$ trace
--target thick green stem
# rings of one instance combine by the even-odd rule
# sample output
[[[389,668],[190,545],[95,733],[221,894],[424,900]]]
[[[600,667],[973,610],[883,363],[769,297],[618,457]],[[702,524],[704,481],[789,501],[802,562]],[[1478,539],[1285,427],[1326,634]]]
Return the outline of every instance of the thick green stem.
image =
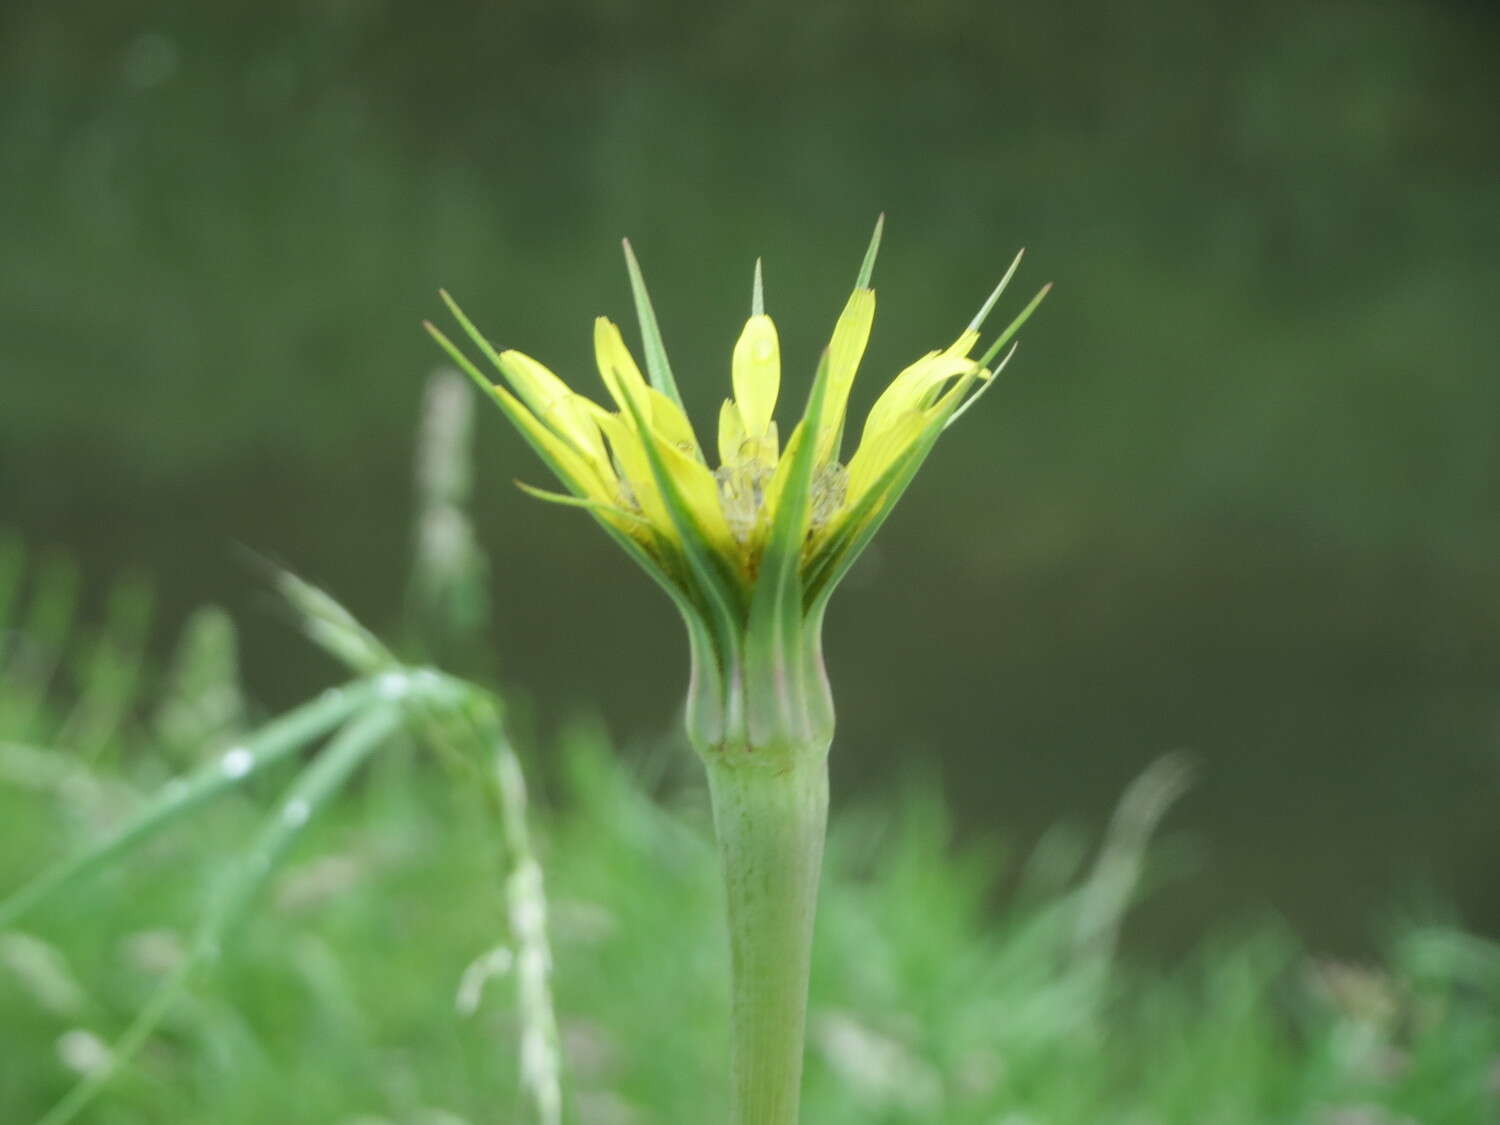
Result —
[[[812,936],[827,817],[828,787],[826,757],[822,752],[790,755],[773,764],[764,756],[741,751],[706,755],[716,832],[724,870],[731,955],[733,1125],[795,1125],[798,1118]]]

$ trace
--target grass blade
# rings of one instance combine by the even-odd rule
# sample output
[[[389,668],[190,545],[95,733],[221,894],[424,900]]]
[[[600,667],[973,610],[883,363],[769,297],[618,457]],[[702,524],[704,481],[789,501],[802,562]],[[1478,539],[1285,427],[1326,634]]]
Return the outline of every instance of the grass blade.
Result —
[[[159,988],[111,1050],[109,1062],[80,1082],[37,1125],[63,1125],[77,1116],[146,1041],[195,974],[217,960],[223,938],[312,816],[330,799],[372,751],[401,724],[401,711],[393,705],[383,705],[351,721],[302,773],[249,848],[239,856],[230,875],[202,919],[192,947],[181,966]]]
[[[252,737],[176,783],[169,783],[109,838],[41,874],[0,903],[0,931],[9,927],[33,907],[66,885],[93,872],[167,824],[267,766],[292,754],[342,721],[373,697],[375,686],[370,682],[334,690],[270,723]]]

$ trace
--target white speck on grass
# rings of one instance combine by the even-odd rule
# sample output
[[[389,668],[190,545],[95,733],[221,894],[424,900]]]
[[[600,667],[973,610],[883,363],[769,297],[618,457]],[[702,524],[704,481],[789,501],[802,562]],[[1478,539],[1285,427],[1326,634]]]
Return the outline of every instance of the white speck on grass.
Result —
[[[284,807],[282,814],[284,820],[290,825],[299,826],[305,823],[308,819],[311,811],[309,803],[305,799],[298,798],[290,801]]]
[[[89,1075],[104,1070],[111,1064],[112,1056],[110,1048],[99,1036],[86,1029],[74,1028],[65,1032],[58,1038],[56,1046],[58,1056],[66,1067],[79,1074]]]
[[[243,747],[234,747],[224,754],[220,763],[222,771],[226,776],[232,779],[237,779],[247,776],[254,764],[254,757],[249,750]]]
[[[389,672],[380,676],[377,682],[377,692],[381,698],[389,700],[398,700],[405,696],[409,690],[410,684],[408,677],[404,673],[396,672]]]

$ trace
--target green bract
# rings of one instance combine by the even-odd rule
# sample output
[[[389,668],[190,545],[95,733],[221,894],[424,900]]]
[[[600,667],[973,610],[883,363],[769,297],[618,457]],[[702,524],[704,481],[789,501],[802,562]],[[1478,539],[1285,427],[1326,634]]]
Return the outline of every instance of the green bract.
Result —
[[[980,358],[972,358],[984,320],[1016,269],[1012,266],[971,324],[947,348],[930,352],[899,372],[873,404],[849,461],[840,461],[849,394],[874,321],[875,294],[869,283],[882,230],[878,223],[853,292],[835,325],[801,417],[782,443],[774,412],[780,388],[781,358],[776,325],[766,313],[758,263],[751,315],[732,353],[732,394],[719,413],[717,468],[710,467],[681,401],[639,267],[627,242],[626,255],[643,342],[647,373],[643,375],[614,324],[603,317],[595,321],[596,364],[613,410],[580,394],[539,362],[516,350],[496,351],[445,293],[444,299],[471,341],[505,378],[495,386],[444,334],[426,326],[451,357],[492,397],[565,486],[564,494],[523,486],[533,496],[584,508],[672,597],[686,621],[692,643],[693,675],[689,711],[690,734],[701,751],[763,751],[768,763],[789,746],[829,745],[834,718],[820,651],[821,622],[828,598],[895,504],[943,430],[990,383],[1009,357],[989,367],[1046,293],[1043,289]]]

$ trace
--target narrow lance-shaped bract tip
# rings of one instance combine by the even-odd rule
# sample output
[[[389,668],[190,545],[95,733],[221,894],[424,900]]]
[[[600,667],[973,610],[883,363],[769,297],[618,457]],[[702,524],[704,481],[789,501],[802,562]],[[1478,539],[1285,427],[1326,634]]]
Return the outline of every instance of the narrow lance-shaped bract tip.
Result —
[[[967,330],[972,332],[978,330],[987,318],[1019,267],[1025,252],[1023,247],[1016,255],[1011,264],[999,282],[969,324]]]
[[[625,237],[622,241],[635,306],[641,333],[648,375],[652,386],[681,408],[683,403],[669,364],[665,347],[643,275],[629,239]]]
[[[882,236],[885,214],[881,212],[877,220],[855,284],[855,290],[869,288],[872,275]]]
[[[1031,316],[1053,288],[1053,283],[1050,282],[1043,286],[1022,311],[990,346],[977,362],[979,367],[987,367],[990,363],[1010,341]]]
[[[944,430],[953,425],[964,413],[968,411],[987,390],[996,383],[1018,348],[1019,341],[1012,343],[1009,350],[987,379],[981,382],[977,390],[961,403],[952,413],[944,424]]]
[[[648,528],[652,527],[651,521],[639,513],[585,496],[581,496],[544,489],[516,479],[512,481],[520,491],[533,498],[557,505],[574,507],[633,523]]]
[[[762,260],[757,258],[755,264],[752,298],[752,316],[765,315],[762,266]]]
[[[481,352],[488,361],[498,369],[503,368],[500,353],[479,330],[461,309],[457,303],[446,290],[439,290],[439,295],[468,338]],[[443,339],[429,326],[429,330],[442,345]]]

